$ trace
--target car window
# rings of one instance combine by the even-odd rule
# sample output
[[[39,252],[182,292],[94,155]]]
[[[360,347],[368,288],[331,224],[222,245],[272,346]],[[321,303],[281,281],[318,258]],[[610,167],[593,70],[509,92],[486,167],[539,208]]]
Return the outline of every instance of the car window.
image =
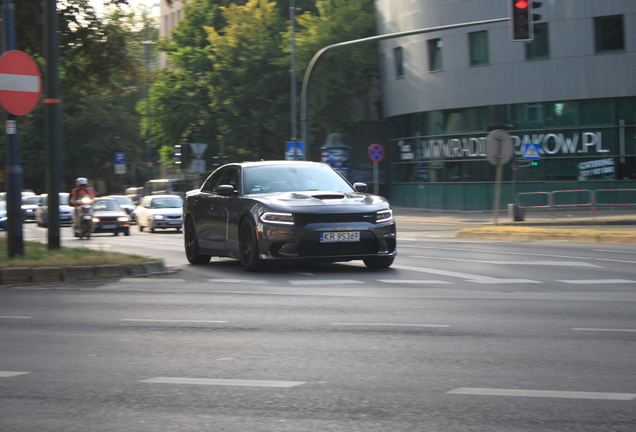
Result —
[[[0,201],[0,211],[4,212],[5,210],[6,212],[6,205],[4,201]]]
[[[236,189],[238,185],[238,170],[237,170],[233,168],[228,168],[223,176],[222,181],[221,179],[220,185],[231,185]]]
[[[93,209],[95,210],[114,211],[121,211],[121,208],[117,202],[118,201],[112,200],[96,200],[93,205]]]
[[[119,196],[118,197],[114,197],[121,206],[121,204],[126,205],[134,205],[133,201],[129,197]]]
[[[67,194],[60,194],[59,197],[59,205],[69,205],[69,195]]]
[[[25,205],[36,205],[40,203],[41,197],[37,196],[27,196],[22,198],[22,204]]]
[[[160,208],[182,208],[182,200],[177,197],[167,197],[165,198],[153,198],[150,207],[155,209]]]
[[[220,183],[222,177],[226,170],[221,170],[223,171],[218,171],[214,173],[209,177],[201,188],[202,191],[211,193],[215,192],[216,188]]]
[[[353,192],[352,187],[338,174],[333,169],[327,165],[317,164],[309,165],[276,165],[245,167],[245,194],[255,193],[305,191],[319,190],[324,191]]]

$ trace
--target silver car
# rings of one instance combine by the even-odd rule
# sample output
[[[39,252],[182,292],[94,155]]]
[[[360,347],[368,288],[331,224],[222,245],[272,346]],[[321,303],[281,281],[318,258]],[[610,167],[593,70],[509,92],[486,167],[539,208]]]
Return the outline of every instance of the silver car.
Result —
[[[182,215],[183,201],[181,197],[177,195],[148,195],[141,200],[134,213],[136,221],[140,232],[147,228],[153,233],[157,229],[175,229],[181,232],[182,222]]]

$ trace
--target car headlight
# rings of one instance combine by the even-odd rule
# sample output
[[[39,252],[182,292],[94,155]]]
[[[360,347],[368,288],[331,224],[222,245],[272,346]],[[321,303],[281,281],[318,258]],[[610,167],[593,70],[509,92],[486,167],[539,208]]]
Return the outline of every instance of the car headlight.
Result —
[[[153,219],[162,219],[165,217],[162,215],[155,215],[154,214]]]
[[[266,212],[259,217],[262,222],[269,223],[287,225],[294,225],[294,218],[293,214],[289,213],[282,213]]]
[[[100,221],[100,219],[96,217],[94,217],[93,219],[92,217],[92,222],[97,223],[101,222]]]
[[[389,221],[393,220],[393,212],[390,208],[385,210],[381,210],[376,213],[376,223],[386,222]]]
[[[123,217],[118,217],[117,221],[118,220],[120,222],[127,222],[131,219],[130,218],[125,216]]]

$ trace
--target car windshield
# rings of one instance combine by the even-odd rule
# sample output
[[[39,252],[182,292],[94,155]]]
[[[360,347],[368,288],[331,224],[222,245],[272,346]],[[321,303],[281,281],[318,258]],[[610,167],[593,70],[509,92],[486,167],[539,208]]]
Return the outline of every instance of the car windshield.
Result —
[[[93,209],[95,210],[114,211],[121,211],[121,208],[116,200],[96,200],[93,205]]]
[[[151,202],[150,208],[156,209],[159,208],[182,208],[182,199],[179,197],[173,197],[175,198],[169,197],[171,198],[153,198]]]
[[[326,191],[353,192],[352,187],[328,165],[318,164],[303,164],[291,165],[276,165],[245,167],[245,194],[275,192],[310,191]]]
[[[123,196],[117,196],[119,197],[115,197],[115,198],[120,205],[134,205],[134,204],[131,198]]]
[[[1,201],[0,202],[0,212],[5,212],[6,210],[6,206],[5,202]]]
[[[36,205],[40,203],[41,197],[37,196],[29,196],[22,198],[22,204],[25,205]]]
[[[69,205],[69,195],[67,194],[59,194],[59,205]]]

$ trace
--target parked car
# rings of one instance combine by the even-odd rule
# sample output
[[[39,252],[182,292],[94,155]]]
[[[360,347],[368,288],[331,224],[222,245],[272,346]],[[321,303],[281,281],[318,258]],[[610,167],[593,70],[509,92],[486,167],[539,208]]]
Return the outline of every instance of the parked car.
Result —
[[[72,217],[74,209],[69,203],[69,193],[59,193],[59,220],[61,225],[63,224],[70,225],[72,222]],[[36,221],[38,226],[43,227],[48,226],[48,215],[49,211],[48,206],[48,194],[43,194],[41,197],[41,201],[39,206],[36,211]]]
[[[184,231],[186,256],[191,264],[206,264],[212,256],[232,257],[240,260],[245,270],[256,271],[264,269],[267,262],[277,260],[301,260],[313,262],[329,262],[363,260],[368,268],[386,268],[392,264],[396,253],[396,224],[388,201],[381,197],[366,193],[367,186],[363,183],[351,184],[327,164],[310,162],[280,161],[226,164],[210,175],[200,189],[187,194],[184,205]]]
[[[0,201],[0,229],[5,230],[6,230],[7,218],[7,211],[6,204],[4,201]]]
[[[22,197],[21,207],[24,221],[32,220],[35,221],[36,219],[36,211],[38,208],[42,197],[38,195],[31,196],[26,196]]]
[[[182,225],[182,214],[183,202],[182,198],[177,195],[149,195],[142,198],[135,211],[135,219],[140,232],[147,228],[153,233],[157,229],[166,229],[173,228],[180,232]]]
[[[93,203],[93,233],[112,233],[116,236],[122,233],[126,236],[130,236],[130,218],[125,210],[121,208],[117,200],[110,198],[96,198]],[[76,232],[74,236],[78,237],[80,235]]]
[[[134,211],[136,207],[134,202],[131,197],[124,195],[110,195],[102,198],[108,198],[115,199],[119,204],[122,209],[125,210],[129,217],[131,217],[131,220],[134,220]]]

